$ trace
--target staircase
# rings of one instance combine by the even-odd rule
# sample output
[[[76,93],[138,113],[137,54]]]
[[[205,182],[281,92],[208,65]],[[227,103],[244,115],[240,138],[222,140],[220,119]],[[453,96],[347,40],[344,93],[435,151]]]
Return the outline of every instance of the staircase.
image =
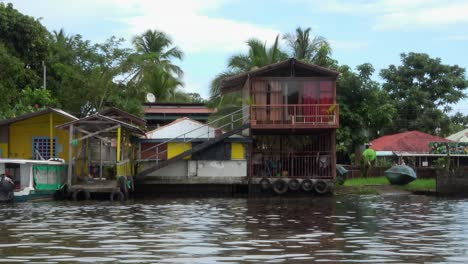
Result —
[[[233,135],[237,134],[250,127],[249,118],[249,106],[246,106],[229,114],[212,121],[198,128],[191,130],[171,139],[158,144],[141,152],[155,151],[154,159],[148,158],[138,161],[151,161],[152,165],[144,170],[140,171],[135,174],[135,180],[140,181],[144,180],[145,176],[151,173],[182,159],[187,156],[197,153],[224,140]],[[180,143],[189,143],[199,138],[207,138],[208,140],[200,144],[194,146],[190,149],[166,160],[159,160],[160,155],[167,155],[167,143],[175,142]],[[186,136],[190,134],[197,134],[198,136],[189,138]],[[159,151],[162,147],[165,150]],[[221,123],[224,125],[216,126]],[[217,130],[221,133],[216,133]]]

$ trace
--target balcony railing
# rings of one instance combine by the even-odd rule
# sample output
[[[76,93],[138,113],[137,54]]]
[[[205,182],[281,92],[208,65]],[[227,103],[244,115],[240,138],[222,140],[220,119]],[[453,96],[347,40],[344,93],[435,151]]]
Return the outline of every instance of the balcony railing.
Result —
[[[332,168],[333,152],[318,151],[317,152],[297,153],[277,153],[257,152],[253,152],[250,164],[250,171],[249,175],[252,177],[304,177],[328,179],[333,177],[333,166]]]
[[[251,105],[251,124],[252,128],[313,128],[317,127],[328,128],[337,128],[339,124],[339,106],[336,104],[299,104],[295,105]]]

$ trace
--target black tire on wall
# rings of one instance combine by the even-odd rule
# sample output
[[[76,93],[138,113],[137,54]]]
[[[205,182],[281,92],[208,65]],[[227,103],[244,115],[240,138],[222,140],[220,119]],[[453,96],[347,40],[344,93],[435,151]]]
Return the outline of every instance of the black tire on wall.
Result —
[[[288,190],[288,186],[287,182],[281,179],[277,179],[273,184],[273,190],[275,193],[280,195],[286,193]]]
[[[302,181],[301,185],[301,189],[304,191],[308,192],[312,190],[313,190],[314,186],[313,181],[309,179],[306,179]]]
[[[271,187],[271,183],[269,179],[267,178],[262,178],[259,182],[260,189],[263,191],[271,190],[270,189]]]
[[[291,179],[288,183],[288,188],[293,191],[296,191],[300,189],[301,188],[301,184],[300,184],[299,180],[295,179]]]
[[[88,190],[81,188],[80,188],[76,190],[72,193],[72,199],[75,201],[81,200],[80,199],[81,196],[82,200],[84,200],[86,201],[90,199],[90,192]]]
[[[110,201],[118,201],[123,202],[125,199],[125,195],[118,189],[116,189],[112,191],[110,195]]]
[[[328,192],[329,190],[329,186],[326,182],[322,180],[318,180],[315,185],[314,188],[315,191],[319,194],[324,194]]]

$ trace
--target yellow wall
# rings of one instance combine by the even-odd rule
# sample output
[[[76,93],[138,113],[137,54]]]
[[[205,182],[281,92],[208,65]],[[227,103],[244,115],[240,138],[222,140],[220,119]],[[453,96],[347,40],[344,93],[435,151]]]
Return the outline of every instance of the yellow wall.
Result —
[[[0,158],[8,158],[8,143],[0,143],[1,154]]]
[[[169,142],[171,143],[167,143],[167,159],[171,159],[171,158],[180,154],[186,151],[191,149],[191,143],[173,142]],[[184,159],[190,159],[191,157],[189,154],[188,156],[184,157]]]
[[[241,143],[231,143],[231,159],[234,160],[245,159],[245,152],[244,145]]]
[[[50,137],[49,113],[46,114],[20,121],[10,124],[9,137],[9,158],[21,158],[28,159],[32,158],[32,137]],[[61,129],[56,129],[55,126],[71,121],[70,119],[57,114],[53,112],[53,117],[54,127],[53,136],[57,138],[57,148],[56,153],[58,158],[68,160],[68,131]]]

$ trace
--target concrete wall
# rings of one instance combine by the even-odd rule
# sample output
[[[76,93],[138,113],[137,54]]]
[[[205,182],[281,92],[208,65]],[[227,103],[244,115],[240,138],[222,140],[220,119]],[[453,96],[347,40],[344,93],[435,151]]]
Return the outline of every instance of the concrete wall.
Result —
[[[197,177],[227,177],[231,176],[236,177],[242,177],[247,176],[247,161],[243,160],[234,160],[230,161],[189,161],[192,162],[197,162]]]
[[[179,160],[169,165],[147,175],[147,178],[158,177],[158,176],[171,177],[187,177],[187,173],[188,171],[187,167],[188,165],[188,161],[186,160]],[[147,163],[141,170],[142,170],[151,166],[151,163]]]
[[[464,195],[468,195],[468,172],[464,169],[459,169],[448,173],[445,171],[438,171],[436,179],[436,192],[442,194]]]
[[[145,183],[152,184],[229,184],[244,183],[247,175],[247,160],[221,161],[208,161],[180,160],[148,175],[145,179]]]

